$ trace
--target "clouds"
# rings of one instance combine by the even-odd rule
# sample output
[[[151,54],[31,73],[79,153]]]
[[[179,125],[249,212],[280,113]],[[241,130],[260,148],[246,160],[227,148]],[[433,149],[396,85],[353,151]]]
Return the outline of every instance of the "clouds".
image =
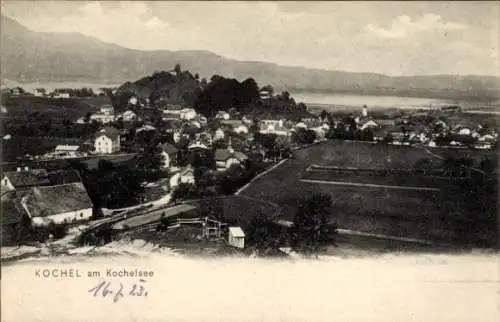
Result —
[[[410,17],[406,15],[403,15],[396,18],[389,28],[385,28],[372,24],[368,24],[364,29],[365,32],[374,37],[384,39],[401,39],[423,33],[444,33],[453,31],[466,29],[468,27],[460,23],[446,22],[442,20],[441,16],[431,13],[427,13],[415,21]]]
[[[490,2],[464,3],[396,2],[295,2],[170,2],[111,1],[91,2],[12,2],[2,1],[2,11],[33,30],[40,31],[78,32],[126,47],[145,50],[208,50],[234,59],[270,61],[284,65],[304,66],[314,68],[373,72],[393,74],[436,73],[491,73],[498,62],[499,18],[493,14],[498,12],[498,3]],[[458,57],[467,61],[456,65],[451,57]]]

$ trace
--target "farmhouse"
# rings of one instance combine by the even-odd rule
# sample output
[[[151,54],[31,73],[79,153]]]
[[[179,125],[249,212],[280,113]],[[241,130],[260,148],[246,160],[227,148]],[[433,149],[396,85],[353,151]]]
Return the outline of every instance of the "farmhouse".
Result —
[[[215,151],[216,171],[225,171],[233,165],[238,165],[248,159],[246,155],[240,152],[235,152],[229,145],[228,149],[218,149]]]
[[[120,151],[120,137],[119,133],[117,129],[113,127],[106,127],[98,132],[94,142],[95,152],[98,154],[111,154]]]
[[[234,247],[239,248],[244,248],[245,242],[245,235],[243,231],[240,227],[229,227],[228,238],[228,244]]]
[[[27,167],[23,168],[19,167],[18,166],[17,171],[9,171],[4,173],[1,184],[1,188],[2,194],[7,191],[45,185],[49,185],[48,172],[44,169],[30,169]]]
[[[25,211],[31,219],[31,223],[33,227],[45,227],[51,224],[64,224],[91,219],[93,205],[89,196],[82,183],[69,183],[69,184],[41,187],[37,187],[31,188],[29,192],[22,198],[21,203]]]

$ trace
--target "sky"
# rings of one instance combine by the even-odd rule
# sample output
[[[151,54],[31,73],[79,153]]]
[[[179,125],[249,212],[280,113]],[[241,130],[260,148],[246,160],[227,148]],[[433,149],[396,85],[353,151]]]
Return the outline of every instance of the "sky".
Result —
[[[170,50],[208,50],[229,58],[243,60],[275,62],[281,65],[302,66],[313,68],[359,72],[373,72],[391,75],[440,74],[457,74],[500,75],[500,17],[500,1],[456,2],[435,1],[395,2],[206,2],[74,1],[2,1],[2,14],[15,19],[30,29],[43,32],[77,32],[129,48],[145,50],[165,49]]]

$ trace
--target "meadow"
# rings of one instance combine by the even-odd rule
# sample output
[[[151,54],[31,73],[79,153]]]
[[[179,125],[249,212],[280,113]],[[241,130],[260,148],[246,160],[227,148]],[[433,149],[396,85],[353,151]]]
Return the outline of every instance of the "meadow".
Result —
[[[296,152],[292,158],[273,170],[258,178],[239,194],[241,195],[278,204],[283,208],[280,216],[291,221],[296,211],[298,199],[318,193],[329,194],[333,200],[332,219],[339,227],[367,232],[414,238],[441,243],[454,243],[463,238],[463,233],[460,229],[461,220],[466,212],[462,197],[461,183],[450,180],[429,179],[415,176],[411,178],[399,177],[394,175],[386,177],[380,176],[353,175],[323,176],[314,171],[309,174],[306,170],[311,164],[379,170],[388,169],[412,170],[421,158],[428,158],[437,166],[442,162],[440,158],[435,157],[423,150],[409,147],[375,145],[358,142],[329,141]],[[382,185],[421,186],[430,189],[410,189],[367,185],[333,184],[327,183],[332,180],[343,182],[362,183]],[[478,233],[477,238],[491,238],[485,231]],[[324,180],[327,182],[311,182],[302,180]],[[479,154],[476,157],[478,163],[483,156]],[[450,156],[455,152],[447,151]]]

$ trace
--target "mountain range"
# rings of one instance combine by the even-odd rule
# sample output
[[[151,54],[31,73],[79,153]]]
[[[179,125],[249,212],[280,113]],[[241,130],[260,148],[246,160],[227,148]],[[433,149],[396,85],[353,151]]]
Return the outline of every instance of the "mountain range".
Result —
[[[270,84],[279,90],[313,92],[411,96],[453,99],[478,99],[491,100],[500,98],[500,77],[471,75],[465,76],[442,75],[402,76],[390,76],[373,73],[357,73],[284,66],[266,62],[242,61],[227,58],[208,51],[170,51],[166,50],[144,51],[126,48],[78,33],[49,33],[32,31],[11,18],[1,16],[1,68],[2,78],[23,83],[32,82],[78,82],[115,84],[135,80],[161,70],[171,70],[176,64],[180,64],[183,70],[188,70],[208,79],[215,74],[242,80],[252,76],[260,85]]]

